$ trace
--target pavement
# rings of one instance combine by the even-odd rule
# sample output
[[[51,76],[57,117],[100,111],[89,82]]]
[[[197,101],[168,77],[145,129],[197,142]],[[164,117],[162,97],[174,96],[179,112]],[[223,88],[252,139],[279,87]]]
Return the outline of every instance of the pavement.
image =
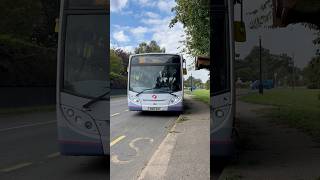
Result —
[[[192,100],[190,96],[186,96],[185,99],[187,110],[179,118],[168,134],[157,149],[146,166],[143,170],[138,179],[141,180],[177,180],[181,179],[188,180],[210,180],[210,138],[209,134],[210,128],[210,120],[209,122],[210,115],[209,106],[201,102]]]

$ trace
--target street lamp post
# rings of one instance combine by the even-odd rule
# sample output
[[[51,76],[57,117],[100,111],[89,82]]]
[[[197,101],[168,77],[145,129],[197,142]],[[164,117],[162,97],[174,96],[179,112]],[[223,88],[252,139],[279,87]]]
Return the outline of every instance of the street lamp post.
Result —
[[[262,43],[261,36],[259,36],[259,55],[260,69],[260,78],[259,89],[259,93],[262,94],[263,94],[263,89],[262,74]]]

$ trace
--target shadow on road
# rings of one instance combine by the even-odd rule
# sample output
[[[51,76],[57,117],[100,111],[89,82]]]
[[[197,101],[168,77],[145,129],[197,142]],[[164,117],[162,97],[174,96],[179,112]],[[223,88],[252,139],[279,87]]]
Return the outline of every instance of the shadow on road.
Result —
[[[217,180],[221,174],[225,167],[227,167],[227,166],[230,162],[231,161],[224,158],[210,157],[210,179],[213,180]]]
[[[88,175],[92,174],[97,175],[106,175],[106,176],[110,174],[110,165],[109,156],[105,157],[95,157],[86,161],[85,160],[85,165],[82,161],[82,164],[80,164],[81,167],[78,166],[75,170],[79,175]]]

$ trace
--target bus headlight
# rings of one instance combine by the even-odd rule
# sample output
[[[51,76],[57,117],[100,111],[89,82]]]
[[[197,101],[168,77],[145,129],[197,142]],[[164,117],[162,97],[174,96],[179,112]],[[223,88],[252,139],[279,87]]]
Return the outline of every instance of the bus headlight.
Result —
[[[75,112],[71,109],[69,109],[67,110],[67,114],[69,117],[73,117],[74,113]]]
[[[224,116],[224,112],[221,110],[217,110],[215,113],[217,117],[222,118]]]
[[[135,103],[139,103],[140,101],[140,99],[136,96],[132,96],[134,95],[130,96],[130,100],[134,102]]]
[[[169,103],[171,104],[175,104],[179,102],[181,98],[178,96],[176,97],[174,97],[170,99]]]

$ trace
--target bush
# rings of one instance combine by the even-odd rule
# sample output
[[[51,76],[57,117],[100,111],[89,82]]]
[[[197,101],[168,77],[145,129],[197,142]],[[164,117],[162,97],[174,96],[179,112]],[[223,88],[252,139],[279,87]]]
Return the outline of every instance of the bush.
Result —
[[[123,89],[127,88],[127,78],[121,75],[119,75],[115,73],[111,72],[110,75],[111,82],[110,85],[112,89]]]
[[[7,35],[0,35],[0,78],[1,86],[32,86],[55,85],[56,79],[56,49],[44,48],[25,41],[13,38]]]

